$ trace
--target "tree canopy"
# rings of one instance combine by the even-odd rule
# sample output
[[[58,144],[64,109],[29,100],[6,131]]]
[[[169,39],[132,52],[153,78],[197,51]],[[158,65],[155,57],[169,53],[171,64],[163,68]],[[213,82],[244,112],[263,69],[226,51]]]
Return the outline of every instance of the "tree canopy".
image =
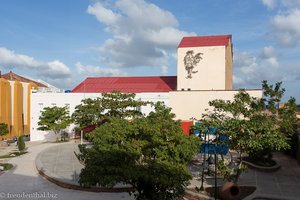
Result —
[[[135,99],[136,94],[132,93],[122,93],[118,91],[114,91],[110,93],[104,93],[102,94],[101,103],[102,108],[105,110],[105,116],[107,117],[128,118],[133,118],[142,116],[142,114],[140,110],[140,107],[147,104],[147,102],[143,102]]]
[[[81,104],[76,106],[73,115],[72,113],[72,118],[77,125],[81,128],[86,127],[90,125],[96,125],[104,119],[107,119],[111,117],[123,118],[129,119],[138,117],[143,116],[139,108],[149,103],[141,101],[135,99],[136,94],[126,93],[121,93],[117,91],[114,91],[110,93],[102,93],[101,97],[94,99],[89,98],[87,99],[83,99]]]
[[[75,108],[75,110],[72,115],[72,118],[75,123],[75,124],[79,125],[79,128],[83,128],[88,126],[90,125],[94,125],[101,121],[103,117],[103,113],[104,109],[101,105],[101,99],[99,98],[94,99],[88,98],[87,99],[83,99],[81,104],[77,105]]]
[[[68,126],[69,126],[71,122],[71,117],[70,119],[68,108],[67,106],[63,107],[59,107],[56,106],[52,107],[45,107],[41,113],[38,124],[39,125],[38,130],[51,130],[56,134],[60,132],[60,130],[64,129]]]
[[[123,118],[112,117],[108,122],[94,130],[90,136],[92,138],[93,146],[92,148],[85,149],[85,168],[81,170],[80,179],[80,184],[84,186],[98,185],[111,187],[119,183],[130,184],[133,188],[135,197],[140,200],[161,199],[176,199],[184,194],[184,189],[191,177],[186,165],[192,158],[195,154],[199,147],[199,138],[183,135],[180,122],[173,120],[174,115],[171,110],[160,103],[155,104],[155,112],[151,112],[147,117],[136,118],[129,121]]]
[[[206,114],[205,113],[202,125],[215,127],[223,134],[229,136],[230,140],[228,141],[230,148],[238,150],[242,153],[247,153],[252,159],[263,159],[268,157],[269,159],[273,150],[289,149],[288,135],[294,133],[294,127],[296,114],[295,111],[295,99],[291,98],[282,108],[277,107],[279,102],[280,102],[285,90],[281,86],[281,82],[276,83],[275,86],[267,84],[267,81],[263,81],[263,98],[256,98],[251,96],[243,90],[235,95],[233,101],[220,100],[220,99],[209,102],[209,105],[213,107],[213,111]]]

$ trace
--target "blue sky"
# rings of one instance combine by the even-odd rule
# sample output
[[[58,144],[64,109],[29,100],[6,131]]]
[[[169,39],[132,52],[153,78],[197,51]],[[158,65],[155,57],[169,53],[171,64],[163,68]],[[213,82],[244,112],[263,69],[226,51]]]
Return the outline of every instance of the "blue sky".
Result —
[[[300,100],[300,0],[253,0],[249,1],[237,0],[194,0],[186,1],[164,0],[75,0],[0,0],[0,68],[3,74],[10,70],[18,74],[45,81],[64,89],[71,89],[88,76],[123,76],[176,75],[176,47],[183,36],[196,35],[232,34],[234,49],[234,88],[260,88],[261,80],[267,80],[271,83],[282,81],[286,91],[285,100],[291,95]]]

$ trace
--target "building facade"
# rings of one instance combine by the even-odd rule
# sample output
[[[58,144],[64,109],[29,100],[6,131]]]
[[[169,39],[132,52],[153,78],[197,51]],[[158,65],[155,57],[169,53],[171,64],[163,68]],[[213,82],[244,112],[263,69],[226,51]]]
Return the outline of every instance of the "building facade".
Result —
[[[40,114],[44,107],[55,106],[69,106],[70,115],[73,113],[76,105],[80,104],[82,99],[100,97],[102,93],[106,92],[119,91],[125,93],[136,93],[136,100],[157,102],[162,101],[171,108],[177,119],[184,121],[193,119],[201,119],[203,113],[207,112],[209,108],[209,101],[216,99],[233,100],[234,96],[240,90],[234,90],[232,84],[232,64],[233,60],[232,43],[232,39],[231,35],[219,35],[215,36],[204,36],[184,37],[178,46],[177,53],[178,53],[177,62],[177,76],[128,77],[89,77],[73,89],[71,93],[32,93],[31,104],[31,128],[30,132],[32,141],[39,140],[52,140],[56,137],[52,131],[38,131],[38,122]],[[252,90],[245,90],[252,96],[262,98],[262,92],[259,88]],[[155,109],[150,106],[141,107],[141,111],[146,115]],[[67,129],[72,137],[74,124]]]
[[[1,139],[9,139],[23,135],[30,135],[30,119],[31,119],[30,115],[31,101],[30,101],[32,89],[36,89],[40,87],[47,87],[44,85],[39,83],[21,76],[17,75],[10,71],[9,73],[1,75],[0,72],[0,123],[4,123],[8,125],[9,133],[1,137]]]

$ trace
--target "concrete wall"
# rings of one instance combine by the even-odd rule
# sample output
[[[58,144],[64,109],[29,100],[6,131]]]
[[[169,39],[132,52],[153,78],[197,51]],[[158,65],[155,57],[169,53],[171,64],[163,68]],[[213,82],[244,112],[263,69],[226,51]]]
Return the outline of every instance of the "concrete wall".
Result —
[[[177,90],[182,90],[182,89],[186,90],[190,87],[190,90],[226,90],[226,84],[225,77],[226,79],[226,73],[225,69],[226,63],[225,57],[226,51],[226,46],[209,46],[207,47],[196,47],[182,48],[178,48],[177,53],[178,53],[177,68]],[[198,53],[202,53],[202,58],[199,63],[195,66],[194,70],[199,72],[192,74],[192,78],[187,78],[187,72],[185,68],[184,62],[184,58],[186,55],[187,51],[191,51],[189,50],[193,50],[195,56]],[[229,77],[230,72],[230,68],[227,73]],[[229,87],[230,82],[228,82],[227,87]],[[227,64],[231,63],[228,59]]]
[[[70,110],[70,116],[75,110],[75,106],[81,104],[81,99],[88,98],[92,98],[101,97],[101,93],[31,93],[31,117],[30,124],[31,128],[30,133],[30,137],[31,141],[36,141],[40,140],[47,141],[55,141],[56,137],[54,133],[50,131],[41,131],[37,130],[39,118],[40,114],[44,107],[58,106],[61,107],[68,105]],[[153,102],[162,101],[167,105],[169,105],[169,93],[139,93],[135,95],[137,100],[145,101],[149,101]],[[141,112],[146,115],[155,109],[149,105],[141,108]],[[70,133],[70,137],[74,136],[74,130],[75,125],[72,125],[65,130]]]
[[[170,92],[170,104],[169,104],[172,109],[172,112],[176,114],[176,118],[179,119],[184,120],[188,120],[192,118],[200,119],[202,118],[202,114],[206,112],[205,109],[209,108],[208,102],[215,99],[232,100],[235,94],[239,92],[236,90],[231,90],[227,91],[223,90],[220,91],[178,91]],[[248,90],[245,92],[247,92],[252,96],[261,98],[262,96],[262,91],[260,90]]]

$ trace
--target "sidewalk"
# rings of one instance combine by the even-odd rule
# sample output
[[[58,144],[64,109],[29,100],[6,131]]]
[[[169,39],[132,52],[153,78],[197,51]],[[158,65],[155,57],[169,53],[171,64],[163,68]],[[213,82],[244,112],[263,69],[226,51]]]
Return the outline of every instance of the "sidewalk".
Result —
[[[8,146],[0,146],[0,156],[5,155],[11,152],[18,150],[18,147],[13,143]]]
[[[80,143],[67,143],[58,145],[54,147],[50,147],[39,153],[36,159],[36,167],[41,175],[50,181],[62,187],[71,189],[91,191],[100,192],[126,192],[131,187],[127,185],[118,184],[112,188],[99,187],[91,188],[81,188],[79,182],[78,184],[80,171],[84,166],[80,163],[74,153],[74,152],[79,153],[78,144]]]
[[[273,159],[282,167],[278,171],[274,172],[262,172],[253,170],[249,170],[241,175],[239,182],[240,185],[253,185],[257,187],[256,191],[246,199],[251,199],[255,196],[267,196],[283,200],[286,199],[299,199],[300,195],[300,165],[298,165],[297,161],[289,156],[282,153],[274,153]]]
[[[256,188],[255,192],[249,196],[245,198],[246,200],[259,199],[285,200],[300,200],[300,165],[298,165],[297,161],[289,156],[282,153],[274,153],[273,158],[281,167],[278,171],[272,172],[265,172],[252,169],[248,169],[247,171],[242,173],[238,181],[238,185],[243,186],[255,186]],[[192,180],[189,188],[193,188],[197,187],[200,188],[201,184],[201,175],[198,175],[199,178]],[[204,187],[209,187],[214,186],[214,177],[204,179]],[[222,179],[217,179],[218,185],[222,185],[223,182]]]
[[[61,144],[54,147],[50,147],[39,153],[36,159],[36,166],[39,171],[43,173],[47,176],[65,183],[73,184],[79,186],[78,181],[80,172],[83,167],[79,162],[73,151],[78,152],[78,143],[64,143],[66,144]]]

